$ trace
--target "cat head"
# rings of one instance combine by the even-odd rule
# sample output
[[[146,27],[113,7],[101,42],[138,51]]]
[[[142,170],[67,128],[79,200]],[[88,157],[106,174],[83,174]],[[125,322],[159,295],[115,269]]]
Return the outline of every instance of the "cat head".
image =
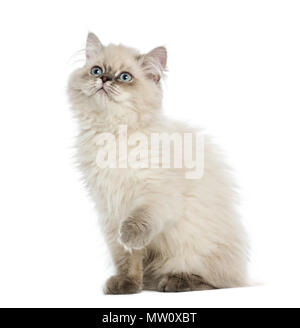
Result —
[[[69,82],[69,93],[71,101],[74,107],[79,107],[83,110],[96,112],[115,117],[124,118],[124,122],[131,120],[138,120],[155,114],[161,107],[162,96],[160,80],[166,68],[167,54],[165,47],[158,47],[146,54],[141,54],[134,49],[120,45],[112,45],[104,46],[95,34],[89,33],[87,38],[86,47],[86,62],[84,66],[76,70],[72,75]]]

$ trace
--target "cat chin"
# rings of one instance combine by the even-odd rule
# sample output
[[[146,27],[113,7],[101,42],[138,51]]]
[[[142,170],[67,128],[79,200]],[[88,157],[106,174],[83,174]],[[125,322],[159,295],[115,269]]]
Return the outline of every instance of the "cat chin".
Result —
[[[111,101],[109,97],[105,91],[98,91],[95,93],[93,97],[96,104],[102,107],[109,107]]]

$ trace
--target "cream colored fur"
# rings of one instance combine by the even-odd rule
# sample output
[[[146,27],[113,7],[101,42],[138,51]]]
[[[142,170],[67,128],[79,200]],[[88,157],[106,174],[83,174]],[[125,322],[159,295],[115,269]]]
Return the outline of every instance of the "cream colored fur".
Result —
[[[144,248],[145,252],[152,252],[159,255],[155,261],[144,268],[145,273],[150,272],[158,279],[165,274],[174,273],[189,273],[201,276],[207,282],[217,288],[243,286],[247,284],[247,245],[246,236],[235,208],[236,194],[230,171],[224,163],[220,152],[206,135],[205,140],[205,155],[204,176],[199,180],[185,179],[185,169],[100,169],[96,162],[98,136],[104,132],[113,133],[118,140],[118,125],[123,124],[128,125],[128,134],[138,131],[148,136],[153,132],[195,132],[195,130],[183,124],[166,119],[161,112],[162,93],[159,79],[165,67],[165,55],[163,47],[147,55],[141,55],[135,50],[122,46],[110,45],[104,48],[95,35],[90,33],[87,44],[87,61],[85,66],[75,71],[71,76],[68,89],[70,99],[74,113],[80,124],[80,133],[77,144],[79,163],[90,194],[96,205],[101,217],[104,233],[113,255],[121,257],[117,260],[122,262],[122,254],[127,252],[128,245],[120,245],[119,229],[121,225],[135,209],[144,206],[151,209],[151,234]],[[97,64],[110,66],[116,74],[124,70],[133,74],[135,82],[132,86],[117,85],[109,97],[96,92],[100,82],[89,76],[90,67]]]

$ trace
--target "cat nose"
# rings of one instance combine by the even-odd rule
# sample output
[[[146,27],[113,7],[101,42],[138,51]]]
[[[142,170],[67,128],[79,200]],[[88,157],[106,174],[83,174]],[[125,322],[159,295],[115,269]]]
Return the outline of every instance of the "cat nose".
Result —
[[[103,75],[101,78],[103,83],[107,82],[105,81],[110,81],[111,79],[112,78],[106,75]]]

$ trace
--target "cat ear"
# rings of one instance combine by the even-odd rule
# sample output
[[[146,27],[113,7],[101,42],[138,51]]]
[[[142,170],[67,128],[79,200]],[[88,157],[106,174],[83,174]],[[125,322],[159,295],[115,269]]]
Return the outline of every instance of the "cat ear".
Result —
[[[167,58],[167,51],[165,47],[157,47],[148,53],[142,56],[141,57],[142,65],[143,69],[148,77],[153,79],[155,82],[159,82],[162,76],[164,71],[166,70]]]
[[[94,57],[98,57],[101,52],[103,48],[103,46],[99,39],[95,34],[90,32],[88,35],[86,43],[86,59],[87,61]]]

